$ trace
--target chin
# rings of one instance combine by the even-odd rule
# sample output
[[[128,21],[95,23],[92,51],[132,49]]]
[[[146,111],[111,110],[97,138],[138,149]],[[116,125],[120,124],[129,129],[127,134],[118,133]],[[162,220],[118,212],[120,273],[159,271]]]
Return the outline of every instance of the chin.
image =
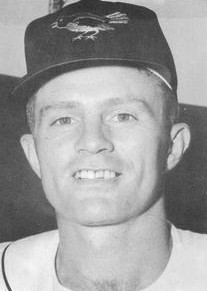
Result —
[[[120,223],[120,217],[117,217],[117,213],[120,212],[118,209],[109,203],[109,201],[97,199],[96,201],[90,201],[90,200],[82,202],[82,204],[78,209],[75,214],[74,220],[81,225],[93,227],[96,226],[104,226],[116,224]]]

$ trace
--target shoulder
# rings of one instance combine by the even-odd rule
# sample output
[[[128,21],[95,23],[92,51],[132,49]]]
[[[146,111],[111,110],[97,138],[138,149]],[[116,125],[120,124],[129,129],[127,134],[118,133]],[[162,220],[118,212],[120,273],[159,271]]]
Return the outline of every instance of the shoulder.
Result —
[[[190,284],[196,284],[197,290],[202,290],[206,290],[207,282],[207,234],[200,234],[185,230],[181,230],[174,227],[172,227],[173,245],[173,250],[172,254],[174,266],[174,273],[179,274],[182,278],[182,280]],[[196,290],[196,288],[192,289],[192,290]],[[191,290],[192,285],[190,289]]]
[[[24,258],[36,255],[40,252],[44,250],[46,251],[50,249],[58,240],[58,232],[56,231],[49,231],[43,233],[31,236],[18,240],[14,242],[8,242],[0,244],[0,254],[2,255],[3,252],[6,246],[7,247],[8,246],[7,254],[12,257],[13,257],[13,259],[20,257],[21,259]]]
[[[207,234],[203,234],[197,233],[187,230],[182,230],[172,226],[172,232],[173,238],[175,242],[178,246],[184,246],[186,250],[190,249],[198,252],[203,251],[205,251],[207,254]]]
[[[24,261],[36,260],[37,257],[41,256],[44,251],[44,256],[45,256],[57,247],[58,241],[59,240],[57,231],[49,231],[43,233],[24,238],[11,243],[9,245],[7,252],[7,256],[8,260],[10,257],[14,262],[14,260],[21,261],[26,260]]]
[[[10,245],[11,242],[2,242],[4,243],[0,243],[0,257],[1,257],[5,249],[8,245]]]
[[[53,242],[57,241],[58,237],[58,233],[55,229],[54,231],[50,231],[38,234],[21,239],[11,243],[10,247],[9,248],[11,253],[11,250],[15,252],[17,251],[22,252],[20,251],[24,250],[24,253],[28,253],[28,254],[34,251],[35,250],[41,249],[47,247],[53,243]]]
[[[0,266],[0,290],[4,291],[8,290],[7,286],[6,285],[2,270],[2,259],[4,255],[5,251],[10,244],[10,242],[3,242],[5,243],[0,243],[0,261],[1,259]]]
[[[172,225],[171,227],[172,241],[172,250],[170,258],[165,270],[154,286],[152,287],[156,287],[148,290],[162,290],[185,291],[206,291],[207,281],[207,234],[200,234],[185,230],[179,229]]]
[[[19,290],[19,288],[23,288],[22,282],[24,282],[25,289],[21,289],[22,290],[31,290],[30,285],[35,283],[36,286],[37,281],[43,279],[43,274],[45,274],[45,269],[49,269],[53,267],[53,260],[55,256],[59,240],[58,231],[50,231],[44,233],[32,236],[10,243],[6,243],[0,244],[0,257],[1,261],[0,274],[0,290],[5,289],[1,288],[1,282],[5,285],[5,280],[4,275],[6,275],[6,278],[14,290]],[[4,249],[8,246],[5,253],[4,254]]]

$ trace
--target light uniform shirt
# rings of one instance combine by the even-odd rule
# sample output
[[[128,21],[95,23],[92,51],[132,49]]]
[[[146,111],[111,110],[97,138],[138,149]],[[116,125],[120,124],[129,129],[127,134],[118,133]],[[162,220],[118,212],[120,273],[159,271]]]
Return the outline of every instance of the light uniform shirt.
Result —
[[[6,243],[0,244],[1,274],[0,272],[0,291],[58,291],[67,291],[70,289],[64,288],[59,282],[55,270],[55,260],[59,239],[57,231],[51,231],[23,239],[10,244]],[[147,288],[143,289],[143,291],[207,291],[207,235],[198,234],[187,231],[180,230],[172,226],[172,234],[173,246],[171,256],[166,268],[161,275],[152,285]],[[4,253],[6,245],[8,247]]]

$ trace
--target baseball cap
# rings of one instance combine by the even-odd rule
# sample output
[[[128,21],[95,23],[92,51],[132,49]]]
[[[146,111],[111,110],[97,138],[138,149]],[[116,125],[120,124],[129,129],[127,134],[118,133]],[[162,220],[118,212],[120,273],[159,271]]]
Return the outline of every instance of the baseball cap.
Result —
[[[25,37],[25,50],[27,69],[27,74],[20,81],[13,91],[13,96],[27,100],[40,86],[54,77],[62,73],[73,70],[95,66],[106,65],[116,65],[146,68],[150,70],[162,79],[176,94],[177,88],[177,78],[175,66],[172,54],[158,21],[156,14],[151,10],[141,6],[120,2],[109,2],[97,0],[83,0],[67,6],[57,12],[38,19],[30,23],[26,30]]]

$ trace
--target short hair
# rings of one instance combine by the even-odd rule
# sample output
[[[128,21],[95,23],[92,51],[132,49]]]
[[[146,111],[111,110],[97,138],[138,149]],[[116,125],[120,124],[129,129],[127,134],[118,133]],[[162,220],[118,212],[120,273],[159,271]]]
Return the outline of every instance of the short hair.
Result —
[[[31,133],[33,133],[35,125],[35,108],[36,94],[33,94],[29,99],[26,105],[26,115],[27,123],[29,127]]]
[[[144,68],[138,68],[139,73],[140,72],[144,72],[149,76],[156,78],[157,83],[160,87],[162,91],[163,94],[161,95],[163,106],[163,112],[165,125],[168,130],[170,130],[173,125],[174,124],[178,121],[179,117],[179,105],[177,99],[176,93],[173,92],[162,79],[157,76],[151,71]],[[36,91],[29,99],[26,105],[26,113],[27,121],[29,128],[32,134],[34,132],[35,124],[35,109],[36,95]]]
[[[180,109],[176,93],[175,93],[161,80],[160,84],[163,95],[161,96],[163,105],[163,113],[166,127],[169,129],[171,129],[173,125],[177,123],[179,121],[180,113]]]

